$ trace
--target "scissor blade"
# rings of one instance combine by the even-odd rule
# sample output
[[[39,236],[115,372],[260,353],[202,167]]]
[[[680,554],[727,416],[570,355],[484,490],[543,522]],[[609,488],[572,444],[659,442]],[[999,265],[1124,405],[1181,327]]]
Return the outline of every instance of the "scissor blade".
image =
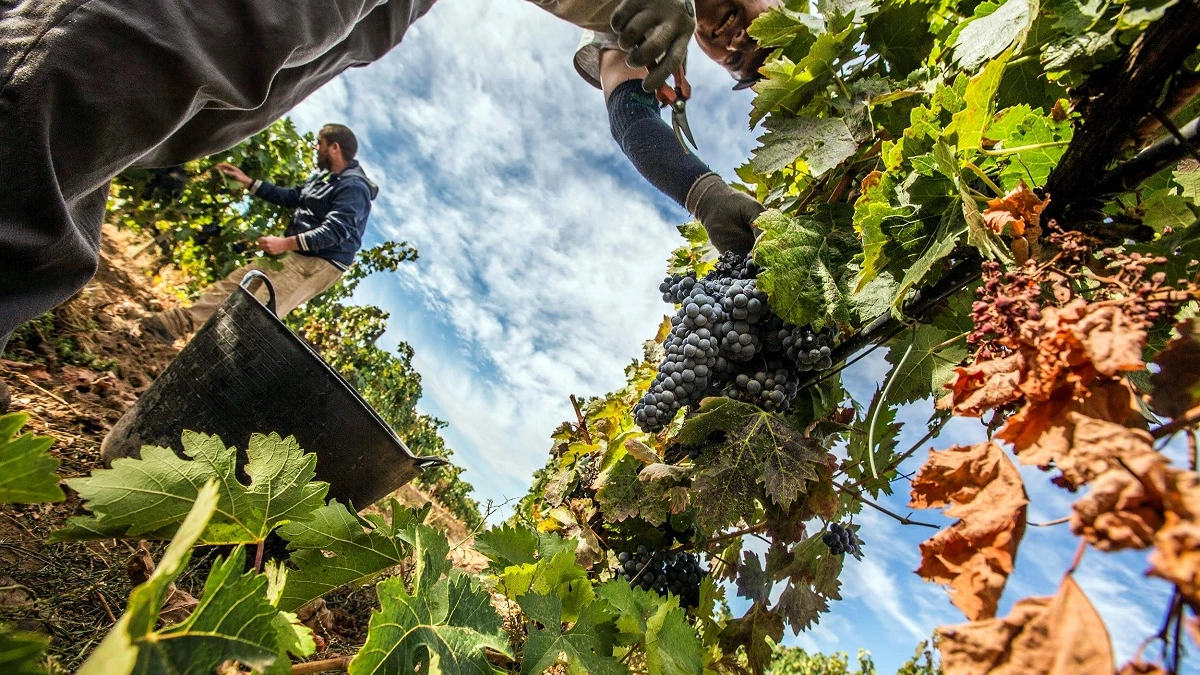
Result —
[[[685,150],[691,151],[687,144],[690,143],[692,148],[699,149],[690,130],[686,116],[686,114],[680,111],[673,111],[672,116],[672,124],[677,140],[683,146]]]

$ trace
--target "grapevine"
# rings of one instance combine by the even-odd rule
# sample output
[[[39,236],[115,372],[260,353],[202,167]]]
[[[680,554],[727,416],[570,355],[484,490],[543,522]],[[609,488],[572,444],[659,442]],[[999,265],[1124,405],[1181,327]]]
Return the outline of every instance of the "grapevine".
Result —
[[[483,572],[465,575],[449,565],[453,545],[417,512],[391,504],[386,517],[326,501],[304,450],[269,433],[250,442],[257,477],[272,466],[297,478],[270,500],[226,471],[237,451],[201,434],[186,435],[187,460],[166,449],[143,454],[158,466],[122,465],[69,479],[81,511],[54,538],[135,537],[170,541],[126,605],[130,613],[88,657],[84,672],[120,672],[115,665],[163,656],[146,648],[212,620],[211,647],[180,658],[208,671],[229,660],[260,671],[283,669],[317,649],[311,631],[292,614],[344,586],[374,585],[377,602],[361,651],[335,658],[352,672],[766,673],[794,661],[779,643],[820,623],[843,596],[842,575],[869,562],[876,541],[864,512],[936,531],[919,545],[917,576],[940,587],[962,623],[939,627],[919,673],[1181,673],[1195,644],[1200,605],[1200,481],[1196,435],[1200,424],[1200,165],[1196,164],[1200,7],[1194,0],[1111,3],[1001,1],[981,2],[822,2],[819,17],[795,2],[771,7],[750,26],[749,34],[770,50],[749,118],[765,132],[737,178],[768,210],[754,223],[761,233],[749,256],[716,255],[697,224],[680,227],[688,243],[673,253],[658,292],[672,308],[614,392],[571,401],[576,416],[556,429],[549,457],[510,521],[474,533]],[[1080,562],[1115,552],[1130,556],[1166,596],[1160,625],[1133,653],[1118,655],[1079,575]],[[1025,536],[1032,526],[1058,527],[1079,546],[1052,595],[1021,598],[1007,581],[1039,553]],[[18,434],[13,418],[0,418],[0,445],[37,475],[29,486],[0,481],[9,499],[60,500],[45,440]],[[159,626],[177,592],[172,587],[197,541],[233,546],[214,564],[195,618]],[[1031,524],[1031,498],[1021,466],[1035,467],[1070,505],[1067,516]],[[878,349],[887,367],[872,395],[859,400],[842,383],[842,368]],[[934,402],[936,412],[916,445],[897,445],[907,405]],[[964,447],[938,438],[953,417],[980,420],[988,440]],[[272,533],[290,542],[284,563],[245,570],[248,546],[261,549]],[[241,642],[211,611],[252,608]],[[5,629],[0,640],[38,655],[45,641]],[[910,510],[944,509],[945,527],[896,505],[893,493],[904,493]],[[725,611],[734,593],[749,606],[737,616]],[[151,498],[145,481],[167,486],[168,495]],[[306,326],[321,335],[320,312]]]

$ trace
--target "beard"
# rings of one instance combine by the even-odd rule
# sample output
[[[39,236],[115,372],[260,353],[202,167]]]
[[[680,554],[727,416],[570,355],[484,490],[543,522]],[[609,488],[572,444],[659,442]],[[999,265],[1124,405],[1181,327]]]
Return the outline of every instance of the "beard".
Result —
[[[328,171],[330,168],[330,161],[328,155],[322,153],[318,153],[317,158],[317,165],[319,169]]]

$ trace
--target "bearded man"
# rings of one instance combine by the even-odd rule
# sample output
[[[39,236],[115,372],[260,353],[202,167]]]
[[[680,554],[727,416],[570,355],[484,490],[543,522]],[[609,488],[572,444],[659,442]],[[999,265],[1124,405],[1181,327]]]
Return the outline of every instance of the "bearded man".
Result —
[[[342,124],[326,124],[318,133],[316,146],[318,171],[299,187],[281,187],[251,177],[229,163],[218,164],[215,168],[243,185],[255,197],[295,211],[283,237],[264,236],[257,239],[258,247],[272,257],[274,264],[266,270],[258,261],[243,266],[212,286],[189,307],[148,315],[141,322],[142,329],[169,344],[200,327],[237,287],[248,272],[258,269],[268,273],[275,291],[277,311],[281,317],[331,287],[351,264],[361,245],[373,199],[378,195],[378,187],[368,179],[357,160],[358,142],[352,131]],[[267,296],[265,288],[251,287],[265,302]]]

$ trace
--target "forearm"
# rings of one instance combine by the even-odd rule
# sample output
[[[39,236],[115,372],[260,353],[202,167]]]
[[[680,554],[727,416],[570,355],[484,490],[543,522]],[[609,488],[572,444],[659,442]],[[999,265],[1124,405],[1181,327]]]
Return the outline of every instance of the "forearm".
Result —
[[[642,176],[662,192],[685,208],[689,191],[699,178],[713,172],[704,162],[684,148],[678,141],[669,125],[661,118],[654,95],[643,92],[640,80],[629,80],[614,88],[607,102],[611,132],[623,152]]]
[[[274,204],[288,208],[295,208],[299,203],[299,190],[295,188],[283,188],[262,180],[252,180],[246,189],[254,196]]]

